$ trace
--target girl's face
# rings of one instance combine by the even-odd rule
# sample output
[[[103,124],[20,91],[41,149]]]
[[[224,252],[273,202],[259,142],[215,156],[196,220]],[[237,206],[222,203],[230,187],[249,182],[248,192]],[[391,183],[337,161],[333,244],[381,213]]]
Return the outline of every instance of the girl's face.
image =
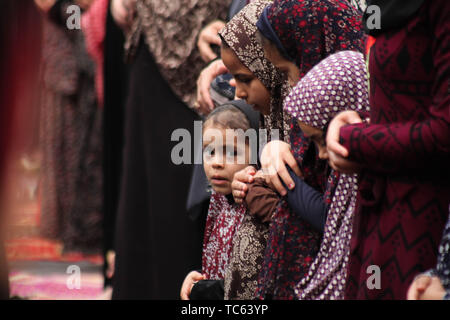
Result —
[[[245,100],[249,105],[253,105],[253,107],[264,115],[270,115],[270,92],[263,84],[248,68],[244,66],[233,51],[229,48],[222,47],[221,54],[222,59],[225,65],[236,81],[236,96],[241,99]]]
[[[287,75],[288,80],[291,87],[295,87],[299,80],[300,76],[300,69],[292,62],[284,57],[279,51],[275,45],[268,41],[264,41],[264,50],[266,58],[281,72]]]
[[[306,124],[300,121],[298,121],[298,123],[304,135],[312,140],[316,146],[319,152],[319,158],[323,160],[327,160],[329,159],[326,146],[324,132],[321,130]]]
[[[203,163],[206,176],[215,192],[225,195],[232,193],[231,185],[235,173],[247,167],[250,162],[250,146],[243,139],[239,139],[235,134],[236,130],[219,128],[208,125],[203,128]]]

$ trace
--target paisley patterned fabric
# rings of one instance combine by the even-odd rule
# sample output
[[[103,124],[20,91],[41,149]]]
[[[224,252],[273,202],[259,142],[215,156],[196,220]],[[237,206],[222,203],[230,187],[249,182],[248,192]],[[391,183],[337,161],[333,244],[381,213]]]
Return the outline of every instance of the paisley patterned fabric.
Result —
[[[195,102],[196,86],[196,81],[204,64],[197,49],[197,38],[202,28],[211,22],[217,19],[225,20],[231,0],[136,0],[136,16],[127,40],[126,49],[132,56],[138,46],[141,36],[143,36],[148,47],[157,64],[162,75],[180,99],[190,106]]]
[[[225,289],[225,300],[251,300],[255,299],[255,295],[258,282],[258,278],[263,262],[263,254],[266,246],[268,235],[268,223],[262,223],[257,217],[247,214],[243,218],[242,223],[233,240],[233,247],[230,262],[225,272],[224,291]]]
[[[226,197],[213,191],[210,200],[210,204],[205,229],[202,260],[202,272],[208,279],[217,280],[224,279],[225,274],[225,270],[229,262],[232,248],[232,243],[234,235],[239,228],[246,211],[245,205],[231,204]]]

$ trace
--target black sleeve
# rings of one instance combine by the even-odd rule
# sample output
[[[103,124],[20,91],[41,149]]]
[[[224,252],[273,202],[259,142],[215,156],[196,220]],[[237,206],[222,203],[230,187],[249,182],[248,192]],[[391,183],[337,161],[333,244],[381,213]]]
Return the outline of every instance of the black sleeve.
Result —
[[[292,190],[288,190],[287,197],[287,202],[290,207],[298,216],[311,224],[314,228],[323,233],[327,215],[328,208],[323,199],[323,195],[310,186],[300,178],[289,168],[288,169],[289,173],[295,184],[295,188]]]

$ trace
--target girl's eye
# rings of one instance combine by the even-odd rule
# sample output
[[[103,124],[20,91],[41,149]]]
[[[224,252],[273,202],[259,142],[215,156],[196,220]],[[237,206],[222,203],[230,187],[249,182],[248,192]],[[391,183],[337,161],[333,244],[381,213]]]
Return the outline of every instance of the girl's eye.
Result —
[[[210,147],[206,147],[205,149],[204,147],[203,153],[204,157],[210,158],[210,157],[214,156],[215,152],[215,148]]]
[[[231,150],[227,152],[227,157],[235,157],[239,155],[237,154],[239,154],[237,150]]]
[[[252,77],[242,76],[236,76],[235,79],[236,81],[241,83],[244,84],[249,84],[253,79]]]

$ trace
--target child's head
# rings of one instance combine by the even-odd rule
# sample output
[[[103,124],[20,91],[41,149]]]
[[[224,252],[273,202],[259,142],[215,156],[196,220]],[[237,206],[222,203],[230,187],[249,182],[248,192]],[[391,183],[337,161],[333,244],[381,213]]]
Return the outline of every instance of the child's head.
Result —
[[[231,185],[235,173],[243,169],[253,162],[252,151],[255,153],[257,144],[256,130],[253,132],[248,130],[252,128],[250,120],[246,114],[233,104],[227,104],[214,109],[205,120],[203,126],[203,161],[205,173],[213,189],[220,194],[226,195],[231,193]]]
[[[248,104],[252,105],[264,115],[270,115],[273,102],[273,97],[275,93],[283,83],[283,79],[280,73],[270,61],[264,56],[264,52],[262,47],[256,38],[256,22],[265,6],[270,3],[270,0],[258,0],[250,3],[231,19],[219,33],[222,39],[221,54],[222,59],[225,65],[234,77],[236,82],[236,94],[238,98],[246,100]],[[279,104],[277,109],[281,109]]]
[[[319,152],[319,157],[324,160],[328,158],[325,140],[326,129],[329,123],[340,111],[351,110],[366,113],[369,109],[368,92],[366,67],[364,58],[361,53],[353,51],[343,51],[330,56],[317,65],[304,76],[288,96],[285,101],[284,108],[286,112],[296,119],[304,135],[312,140],[315,144]]]
[[[253,106],[257,110],[266,115],[270,114],[270,92],[264,85],[261,80],[256,77],[254,73],[247,68],[239,59],[233,50],[224,42],[222,42],[221,51],[221,57],[225,65],[235,80],[236,86],[236,96],[240,99],[245,100],[248,104]]]
[[[266,56],[278,69],[288,75],[291,86],[295,85],[311,68],[332,53],[344,50],[355,50],[362,51],[364,35],[360,21],[361,16],[359,12],[343,0],[326,0],[314,1],[292,0],[275,0],[263,10],[256,24],[259,31],[258,39],[264,48]]]

